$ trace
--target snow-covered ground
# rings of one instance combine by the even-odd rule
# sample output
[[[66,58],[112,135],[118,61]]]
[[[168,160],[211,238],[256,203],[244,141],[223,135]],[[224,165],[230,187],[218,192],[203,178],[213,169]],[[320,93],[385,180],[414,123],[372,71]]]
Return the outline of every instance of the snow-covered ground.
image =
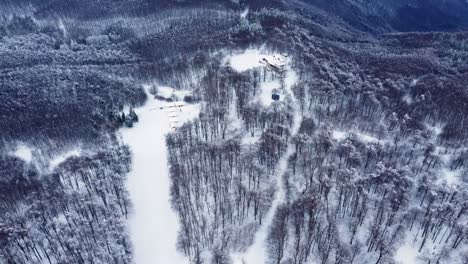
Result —
[[[423,238],[423,232],[419,229],[415,228],[411,231],[406,233],[405,237],[401,244],[396,251],[394,257],[396,264],[424,264],[428,263],[428,259],[438,257],[442,252],[443,256],[440,263],[460,264],[465,263],[460,253],[467,252],[468,248],[466,245],[462,245],[448,254],[444,255],[443,250],[444,250],[440,242],[445,240],[450,235],[450,227],[445,226],[435,241],[432,240],[430,235],[422,249],[420,249]]]
[[[426,124],[427,129],[428,129],[434,133],[436,135],[434,136],[439,136],[443,131],[443,124]]]
[[[233,254],[232,257],[234,264],[259,264],[266,263],[266,259],[267,261],[265,242],[268,236],[269,230],[278,206],[283,202],[285,195],[282,182],[283,177],[287,169],[288,160],[294,153],[295,148],[293,144],[289,144],[286,152],[279,161],[275,173],[275,178],[277,190],[271,207],[264,219],[260,228],[257,232],[255,236],[253,245],[247,249],[246,253]],[[256,67],[260,67],[264,66],[260,61],[264,58],[271,60],[277,60],[283,56],[276,54],[269,54],[261,49],[249,49],[240,54],[235,55],[227,59],[230,63],[233,69],[240,72]],[[293,125],[291,129],[291,136],[294,137],[299,131],[302,120],[301,111],[292,91],[292,87],[297,81],[297,75],[291,68],[286,66],[285,87],[284,91],[281,91],[283,97],[291,97],[294,113]],[[271,95],[273,88],[279,88],[279,81],[273,81],[260,84],[261,92],[258,99],[265,107],[272,103]],[[249,142],[246,139],[244,143]],[[289,62],[285,59],[285,63]]]
[[[186,264],[190,262],[177,251],[176,244],[179,222],[177,215],[172,209],[170,203],[170,183],[165,135],[171,131],[171,127],[181,123],[198,115],[199,109],[197,105],[186,105],[178,107],[181,103],[170,103],[154,100],[152,96],[148,95],[150,99],[143,107],[135,109],[140,121],[131,128],[122,128],[121,132],[124,143],[128,144],[132,153],[132,169],[128,176],[127,185],[133,207],[129,220],[129,227],[134,250],[134,263],[139,264]],[[179,118],[178,123],[174,123],[175,116]]]
[[[418,263],[418,257],[419,253],[417,248],[409,242],[407,242],[396,251],[395,260],[397,264],[414,264]]]
[[[156,90],[157,90],[157,95],[163,97],[167,99],[174,97],[178,99],[179,100],[183,100],[185,96],[188,96],[192,94],[190,91],[184,90],[178,90],[171,88],[173,87],[162,86],[158,86]]]
[[[12,154],[17,157],[23,160],[27,163],[30,163],[32,160],[33,159],[32,150],[31,148],[25,145],[21,144],[22,145],[18,145],[16,149]]]
[[[460,181],[462,170],[451,170],[447,168],[442,168],[440,171],[440,178],[437,183],[440,184],[446,183],[449,187],[451,187],[458,186],[460,183]]]
[[[237,54],[227,58],[227,60],[230,64],[233,69],[239,72],[245,71],[256,67],[260,67],[262,66],[261,62],[260,62],[263,57],[268,56],[270,56],[265,52],[264,52],[260,49],[249,49],[239,54]]]
[[[43,173],[47,173],[51,172],[58,166],[64,162],[69,158],[75,156],[81,156],[81,147],[74,148],[55,155],[45,156],[42,149],[36,147],[30,146],[24,143],[18,143],[12,152],[8,154],[21,159],[29,165],[36,168],[38,170]]]
[[[68,158],[73,157],[78,157],[81,155],[81,151],[78,147],[77,149],[73,149],[71,150],[56,156],[51,160],[49,162],[49,171],[51,171],[59,165],[67,160]]]
[[[287,58],[280,54],[272,53],[269,52],[262,47],[258,49],[248,49],[239,54],[235,54],[226,58],[224,62],[228,62],[233,69],[239,72],[241,72],[258,67],[261,67],[265,65],[263,59],[267,60],[271,63],[275,65],[283,65],[289,62]]]
[[[272,64],[277,65],[285,65],[289,62],[288,58],[280,54],[270,53],[262,48],[258,49],[248,49],[241,53],[230,56],[225,59],[225,63],[228,63],[235,71],[242,72],[251,69],[261,67],[265,67],[266,63],[262,61],[265,59]],[[284,99],[286,94],[291,94],[291,87],[296,81],[297,77],[294,71],[288,69],[285,76],[285,83],[290,85],[285,85],[286,91],[281,91],[281,84],[279,78],[260,83],[260,93],[256,99],[259,102],[264,106],[267,107],[273,102],[272,97],[273,92],[277,90],[280,95],[280,101]]]
[[[333,130],[332,132],[332,136],[335,140],[340,141],[344,140],[347,136],[347,133],[343,132],[344,131]]]
[[[332,136],[335,140],[340,141],[341,141],[347,138],[349,134],[353,134],[357,136],[358,139],[365,143],[385,143],[385,140],[381,140],[369,134],[363,133],[364,132],[359,132],[354,130],[346,132],[338,130],[333,130],[332,132]]]

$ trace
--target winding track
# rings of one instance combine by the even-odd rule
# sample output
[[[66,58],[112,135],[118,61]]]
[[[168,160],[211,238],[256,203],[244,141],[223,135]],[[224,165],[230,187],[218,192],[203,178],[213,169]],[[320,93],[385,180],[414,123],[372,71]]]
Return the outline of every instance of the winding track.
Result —
[[[267,263],[267,259],[265,242],[267,239],[271,224],[278,207],[284,200],[285,192],[283,182],[283,177],[287,170],[288,162],[289,158],[295,153],[295,148],[293,143],[289,142],[286,151],[279,161],[275,171],[276,182],[277,190],[271,207],[256,234],[253,245],[243,254],[232,257],[235,264],[262,264]],[[296,99],[292,91],[292,86],[297,82],[297,74],[288,66],[286,73],[285,86],[286,94],[289,94],[292,100],[293,110],[293,124],[290,130],[291,134],[290,138],[294,137],[299,131],[302,121],[302,115]]]

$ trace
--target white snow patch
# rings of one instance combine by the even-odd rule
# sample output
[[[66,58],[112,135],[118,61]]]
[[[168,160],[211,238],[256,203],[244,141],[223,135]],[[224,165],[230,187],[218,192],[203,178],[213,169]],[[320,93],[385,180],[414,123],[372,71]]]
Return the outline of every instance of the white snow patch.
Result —
[[[135,124],[133,128],[121,128],[122,140],[130,146],[133,155],[132,160],[132,169],[128,176],[127,185],[133,206],[133,211],[130,216],[128,223],[134,248],[134,263],[143,264],[168,263],[175,264],[185,264],[190,262],[177,251],[176,244],[179,225],[179,220],[170,203],[170,182],[165,135],[171,131],[171,126],[177,126],[199,114],[199,105],[188,105],[181,107],[173,107],[176,103],[171,103],[150,99],[144,106],[135,110],[139,118],[139,122]],[[175,115],[179,117],[179,123],[175,124],[170,118]]]
[[[56,220],[60,223],[64,225],[66,225],[68,221],[67,220],[64,214],[62,213],[60,214],[56,217]]]
[[[254,68],[263,66],[262,65],[261,60],[264,56],[268,56],[260,51],[261,50],[255,49],[248,49],[242,53],[231,57],[227,60],[230,62],[231,67],[235,70],[239,72],[245,71]]]
[[[247,16],[249,12],[249,10],[247,7],[245,10],[241,12],[240,17],[245,19]]]
[[[193,94],[189,91],[185,90],[177,90],[171,87],[165,86],[158,86],[156,90],[157,90],[157,95],[160,96],[161,96],[167,99],[174,97],[179,100],[183,100],[184,97]]]
[[[401,247],[396,251],[395,260],[397,264],[413,264],[417,263],[418,252],[417,248],[413,245],[407,243]]]
[[[440,178],[438,181],[439,184],[444,182],[449,186],[456,186],[460,184],[460,182],[461,170],[451,170],[447,168],[444,168],[440,170]]]
[[[249,132],[248,135],[244,136],[241,141],[241,144],[244,145],[253,145],[260,141],[260,137],[259,135],[251,136]]]
[[[361,140],[362,141],[366,143],[380,143],[378,142],[382,141],[377,138],[368,134],[362,133],[357,133],[357,135]]]
[[[407,94],[402,97],[404,98],[402,98],[405,103],[409,105],[413,103],[413,99],[410,94]]]
[[[286,73],[285,83],[286,87],[286,89],[293,97],[292,87],[297,81],[298,80],[298,76],[297,76],[296,72],[289,69]]]
[[[420,253],[419,249],[422,239],[415,228],[411,231],[407,232],[404,238],[400,247],[395,251],[394,259],[397,264],[421,264],[427,262],[423,262],[424,255],[434,254],[437,250],[436,251],[437,246],[434,245],[431,239],[427,239],[427,241],[424,247]]]
[[[235,71],[241,72],[258,67],[261,67],[265,65],[263,59],[267,60],[272,64],[280,66],[285,65],[290,61],[286,57],[280,54],[270,54],[262,48],[259,49],[247,49],[242,53],[227,57],[225,61],[230,63],[230,65]],[[290,73],[294,73],[291,70]]]
[[[71,157],[79,157],[81,154],[81,150],[79,149],[73,149],[73,150],[66,152],[53,158],[49,163],[49,170],[51,171],[66,160]]]
[[[333,130],[332,132],[332,136],[335,140],[340,141],[346,138],[347,137],[347,133],[345,132],[340,131],[336,130]]]
[[[129,113],[131,109],[132,108],[128,105],[124,105],[122,111],[124,114],[125,112],[125,115],[129,114]]]
[[[443,126],[440,124],[436,124],[432,125],[426,124],[427,129],[428,129],[433,132],[436,136],[439,136],[443,131]]]
[[[237,95],[234,89],[233,94],[233,99],[231,105],[230,103],[229,111],[227,119],[228,124],[229,122],[229,127],[227,128],[226,135],[224,135],[228,138],[231,138],[237,135],[238,135],[238,131],[242,130],[243,126],[243,122],[242,121],[237,115],[237,110],[238,112],[237,105]]]
[[[68,36],[68,33],[65,25],[62,19],[60,18],[59,17],[58,24],[59,28],[62,32],[63,36],[66,37]]]
[[[33,158],[32,153],[32,149],[29,147],[23,144],[21,144],[17,146],[16,150],[12,154],[17,157],[23,160],[27,163],[29,163],[31,162]]]
[[[401,245],[395,252],[394,259],[397,264],[427,264],[429,258],[433,258],[438,255],[443,254],[444,247],[449,245],[440,242],[445,240],[449,235],[450,226],[444,225],[439,237],[435,240],[433,240],[430,235],[421,249],[421,244],[424,239],[421,231],[416,228],[411,231],[406,232]],[[460,247],[452,251],[447,255],[443,257],[443,263],[460,264],[464,261],[460,257],[462,252],[466,252],[467,248],[466,246],[460,246]]]

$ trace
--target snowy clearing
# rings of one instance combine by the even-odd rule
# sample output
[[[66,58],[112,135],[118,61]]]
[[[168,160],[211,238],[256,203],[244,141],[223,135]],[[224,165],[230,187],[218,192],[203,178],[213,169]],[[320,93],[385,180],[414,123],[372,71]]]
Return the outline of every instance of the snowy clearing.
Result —
[[[256,67],[260,67],[263,65],[259,62],[263,57],[268,56],[267,54],[262,52],[261,50],[255,49],[249,49],[240,54],[234,55],[231,57],[227,59],[233,69],[239,72],[245,71]]]
[[[170,99],[174,97],[175,98],[179,100],[183,100],[185,96],[188,96],[192,94],[190,91],[184,90],[177,90],[171,87],[163,86],[159,86],[156,88],[157,94],[157,95],[165,98],[166,99]]]
[[[407,233],[402,245],[395,251],[394,259],[397,264],[413,264],[426,263],[424,260],[424,256],[434,254],[436,251],[436,247],[429,238],[426,245],[420,253],[419,250],[420,244],[422,239],[418,239],[418,234],[414,229],[413,232],[409,232]]]
[[[365,143],[378,143],[382,141],[377,138],[371,135],[363,133],[357,133],[357,134],[361,141],[363,141]]]
[[[63,153],[59,153],[58,155],[46,156],[43,154],[43,150],[36,147],[31,147],[23,143],[21,143],[16,146],[16,149],[9,154],[21,159],[28,164],[35,167],[38,170],[45,173],[53,171],[55,168],[64,162],[69,158],[75,156],[81,156],[81,147],[72,149],[68,151],[64,151]]]
[[[49,166],[49,171],[51,171],[62,163],[66,161],[68,158],[73,157],[79,157],[81,154],[81,150],[79,149],[74,149],[59,155],[58,155],[51,160],[50,159]]]
[[[241,72],[258,67],[261,67],[265,65],[262,61],[265,59],[271,63],[277,65],[283,65],[288,64],[289,60],[280,54],[272,53],[267,52],[263,47],[259,49],[248,49],[238,54],[230,56],[225,59],[225,62],[230,64],[230,65],[235,71]]]
[[[343,140],[347,137],[347,133],[341,131],[335,130],[332,131],[332,136],[335,140],[339,141]]]
[[[397,250],[395,257],[395,261],[399,264],[413,264],[417,263],[418,252],[416,248],[409,245],[404,245]]]
[[[133,208],[128,224],[134,249],[134,262],[138,264],[156,264],[160,263],[185,264],[189,261],[177,251],[176,244],[179,225],[178,217],[171,207],[170,200],[170,183],[165,135],[171,131],[171,126],[177,125],[171,116],[179,116],[179,126],[182,122],[199,115],[199,109],[198,105],[189,105],[182,107],[172,107],[176,104],[154,100],[152,96],[148,94],[149,100],[144,106],[135,110],[139,118],[139,122],[132,128],[122,128],[121,132],[124,143],[128,144],[132,153],[132,169],[128,176],[127,184]]]
[[[288,58],[280,54],[270,53],[261,48],[259,49],[247,49],[242,53],[231,56],[229,56],[225,59],[225,63],[229,63],[232,68],[236,71],[241,72],[259,67],[264,67],[268,64],[273,65],[279,68],[286,66],[289,62]],[[260,93],[256,99],[265,107],[269,106],[273,102],[272,95],[275,91],[280,95],[280,99],[278,101],[284,100],[285,95],[288,94],[292,95],[291,86],[296,83],[297,77],[295,72],[291,70],[286,70],[284,78],[286,91],[281,90],[281,84],[279,78],[265,82],[260,82]]]
[[[440,184],[444,183],[445,182],[449,187],[456,186],[460,184],[460,178],[462,171],[460,170],[451,170],[447,168],[443,168],[440,172],[440,178],[437,183]]]
[[[27,163],[31,163],[33,157],[32,154],[32,149],[29,147],[23,144],[20,144],[12,154],[17,157],[23,160]]]

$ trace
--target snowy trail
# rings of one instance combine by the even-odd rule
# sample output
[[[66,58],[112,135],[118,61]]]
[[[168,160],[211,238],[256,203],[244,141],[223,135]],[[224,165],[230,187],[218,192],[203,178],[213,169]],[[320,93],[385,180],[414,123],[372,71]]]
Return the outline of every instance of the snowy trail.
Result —
[[[284,200],[285,196],[285,192],[283,184],[283,177],[287,170],[288,161],[295,151],[293,143],[289,143],[285,154],[281,158],[278,163],[275,174],[277,190],[272,205],[255,236],[253,245],[243,254],[237,255],[233,255],[234,264],[262,264],[267,263],[267,259],[265,242],[267,239],[271,224],[278,207]],[[289,68],[286,73],[285,84],[285,92],[291,96],[293,108],[293,124],[291,128],[291,138],[295,136],[299,131],[302,121],[302,115],[296,99],[292,91],[292,86],[297,82],[297,76],[295,72]]]
[[[167,111],[159,108],[165,106],[169,103],[154,100],[150,94],[148,102],[142,107],[135,110],[139,118],[139,122],[132,128],[121,128],[123,142],[129,145],[132,153],[132,168],[128,176],[127,185],[133,207],[128,224],[134,249],[134,264],[186,264],[190,262],[182,256],[176,249],[176,242],[179,224],[178,217],[171,207],[170,202],[170,183],[165,136],[170,130],[170,119]],[[190,114],[184,113],[185,117],[196,112],[195,106],[187,106],[184,112],[189,110]]]

